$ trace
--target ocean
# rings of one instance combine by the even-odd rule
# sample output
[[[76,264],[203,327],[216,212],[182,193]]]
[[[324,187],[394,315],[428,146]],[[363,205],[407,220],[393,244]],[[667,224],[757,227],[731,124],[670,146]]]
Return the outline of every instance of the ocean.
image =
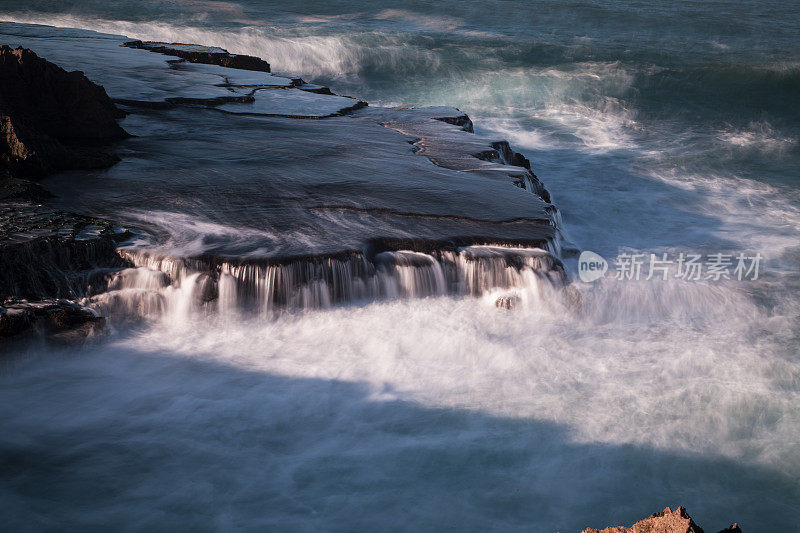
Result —
[[[571,531],[629,523],[666,507],[683,505],[708,532],[737,520],[745,532],[800,531],[800,87],[800,4],[784,1],[578,2],[483,0],[428,2],[292,2],[172,0],[102,2],[32,1],[25,5],[2,0],[0,20],[81,28],[147,40],[206,44],[267,59],[275,74],[291,74],[379,106],[452,105],[471,116],[477,133],[505,140],[529,158],[560,212],[567,270],[583,304],[579,314],[558,303],[558,295],[522,294],[531,304],[508,312],[494,308],[494,296],[401,299],[288,312],[270,319],[221,313],[179,313],[122,328],[82,348],[28,347],[0,369],[0,469],[9,482],[0,482],[0,509],[6,523],[25,529],[178,529]],[[739,255],[763,257],[757,279],[616,278],[614,260],[622,256]],[[590,283],[579,280],[577,252],[593,250],[610,264],[607,276]],[[237,230],[190,223],[191,230],[220,238],[248,239]]]

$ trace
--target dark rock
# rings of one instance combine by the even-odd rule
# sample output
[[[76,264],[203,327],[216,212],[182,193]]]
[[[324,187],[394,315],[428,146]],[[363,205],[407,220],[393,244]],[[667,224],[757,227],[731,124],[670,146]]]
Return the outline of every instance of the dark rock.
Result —
[[[59,140],[81,140],[103,142],[124,138],[128,135],[115,121],[125,115],[116,108],[102,87],[91,82],[79,71],[68,72],[56,65],[36,55],[33,51],[21,48],[13,49],[7,46],[0,46],[0,96],[4,106],[17,115],[23,115],[35,121],[37,127],[44,133]]]
[[[52,309],[48,310],[46,315],[48,326],[55,331],[70,329],[88,323],[96,323],[103,322],[104,319],[88,309],[72,303],[64,301],[59,301],[58,306]]]
[[[663,512],[655,513],[648,517],[635,523],[631,527],[617,526],[608,527],[602,530],[591,528],[584,529],[582,533],[704,533],[703,529],[696,525],[688,514],[684,507],[680,507],[673,512],[668,506]],[[741,530],[736,523],[718,533],[741,533]]]
[[[13,204],[0,204],[0,298],[79,297],[93,284],[92,273],[98,268],[116,268],[126,265],[116,252],[116,244],[129,236],[128,231],[105,220],[55,210],[39,205],[17,203]]]
[[[69,150],[59,142],[43,133],[34,126],[28,117],[12,115],[10,110],[0,101],[0,140],[2,152],[0,162],[6,166],[9,174],[19,176],[39,178],[56,171],[69,169],[74,166]]]
[[[270,72],[270,67],[269,63],[258,57],[246,55],[231,54],[224,49],[177,43],[170,43],[142,41],[125,42],[126,47],[144,49],[163,54],[178,57],[190,62],[215,65],[243,70]]]
[[[452,117],[438,117],[435,119],[443,122],[458,126],[463,130],[470,133],[474,133],[474,127],[473,123],[468,115],[464,114],[458,116]]]
[[[119,159],[99,149],[100,145],[129,136],[116,122],[123,114],[112,102],[102,87],[91,82],[80,71],[68,72],[38,56],[30,50],[0,46],[0,166],[5,167],[4,176],[14,178],[40,178],[50,173],[64,170],[108,167]],[[25,184],[5,182],[13,191],[4,194],[25,194]]]
[[[531,179],[527,180],[532,188],[532,192],[540,196],[546,202],[551,203],[551,198],[549,192],[544,187],[533,172],[530,161],[520,153],[513,150],[507,141],[492,142],[492,146],[497,152],[499,159],[503,162],[508,165],[520,167],[527,171]],[[522,184],[522,188],[527,188],[526,184]],[[476,157],[481,158],[478,154]]]
[[[70,301],[49,299],[37,300],[11,299],[5,301],[0,310],[0,338],[14,337],[23,333],[37,330],[43,332],[46,336],[47,340],[60,343],[82,340],[105,325],[105,319],[92,310]]]
[[[329,87],[306,83],[305,83],[300,80],[300,84],[296,86],[301,90],[318,94],[331,95],[335,95]]]
[[[42,237],[23,242],[7,243],[0,246],[0,296],[9,296],[34,298],[46,296],[55,297],[72,297],[80,295],[86,290],[85,278],[94,269],[101,267],[123,266],[123,262],[116,252],[117,241],[110,235],[103,235],[93,239],[80,240],[55,237]]]

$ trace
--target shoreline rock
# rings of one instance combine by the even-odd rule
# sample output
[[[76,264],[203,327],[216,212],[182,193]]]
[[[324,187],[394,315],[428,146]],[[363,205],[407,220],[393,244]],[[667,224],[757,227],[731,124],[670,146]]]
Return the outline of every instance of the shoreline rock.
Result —
[[[116,230],[110,222],[44,208],[36,204],[53,195],[35,181],[53,173],[69,170],[108,168],[120,159],[105,151],[103,146],[130,136],[116,121],[126,114],[115,106],[102,86],[93,83],[80,71],[69,72],[22,47],[14,48],[3,45],[0,49],[0,202],[0,303],[0,337],[12,337],[36,329],[44,330],[49,339],[70,342],[84,337],[102,326],[105,320],[91,310],[74,302],[58,298],[75,298],[88,287],[88,275],[97,268],[122,265],[122,260],[116,253],[116,245],[124,233]]]

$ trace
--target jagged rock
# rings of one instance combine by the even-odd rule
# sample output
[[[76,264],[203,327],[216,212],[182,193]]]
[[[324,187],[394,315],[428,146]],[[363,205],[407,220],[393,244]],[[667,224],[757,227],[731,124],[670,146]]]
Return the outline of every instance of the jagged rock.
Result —
[[[177,57],[193,63],[211,64],[235,69],[271,72],[269,63],[257,57],[247,55],[231,54],[225,50],[220,48],[178,43],[170,43],[142,41],[125,42],[125,46],[142,49]]]
[[[618,526],[608,527],[602,530],[591,528],[584,529],[582,533],[704,533],[703,529],[696,525],[688,514],[684,507],[680,507],[673,511],[668,507],[661,512],[655,513],[648,517],[635,523],[631,527]],[[736,523],[718,533],[741,533],[741,530]]]
[[[55,308],[48,310],[46,316],[48,324],[53,330],[59,331],[73,328],[88,323],[102,323],[104,319],[95,314],[89,309],[68,303],[59,302],[59,306]]]
[[[309,92],[326,95],[334,95],[330,88],[326,86],[322,86],[303,82],[300,83],[297,88]]]
[[[719,533],[742,533],[741,529],[738,525],[738,523],[735,523],[720,531]]]
[[[124,114],[115,107],[103,88],[91,82],[79,71],[68,72],[40,57],[30,50],[0,46],[0,166],[7,168],[5,175],[15,178],[38,178],[56,171],[87,168],[104,168],[113,164],[118,159],[101,150],[99,145],[129,136],[115,121]],[[12,187],[18,196],[26,197],[24,184],[5,181],[4,185]]]
[[[102,142],[124,138],[128,135],[115,121],[125,115],[116,108],[102,87],[91,82],[79,71],[68,72],[56,65],[36,55],[33,51],[21,48],[13,49],[7,46],[0,46],[0,67],[2,74],[0,85],[0,97],[9,110],[36,120],[36,126],[49,136],[62,140],[72,139]]]

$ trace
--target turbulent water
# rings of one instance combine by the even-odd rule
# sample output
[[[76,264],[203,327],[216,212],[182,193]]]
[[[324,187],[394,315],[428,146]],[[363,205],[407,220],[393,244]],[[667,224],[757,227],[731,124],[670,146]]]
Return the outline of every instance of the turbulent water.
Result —
[[[112,333],[79,350],[33,347],[7,362],[0,377],[0,510],[10,526],[100,528],[111,523],[135,529],[433,529],[569,531],[632,521],[666,506],[686,505],[696,521],[712,532],[735,520],[747,531],[796,531],[800,512],[800,93],[800,8],[793,2],[580,3],[479,1],[407,2],[400,8],[373,2],[237,2],[180,0],[141,2],[31,2],[29,12],[10,2],[0,2],[0,19],[85,28],[153,40],[202,43],[265,57],[277,72],[290,73],[382,105],[454,105],[471,116],[479,132],[508,140],[527,155],[561,211],[565,232],[574,245],[611,259],[619,253],[759,253],[765,258],[757,281],[614,280],[613,272],[595,283],[573,282],[582,299],[535,281],[515,280],[521,304],[511,311],[494,307],[495,294],[400,299],[267,316],[193,309],[178,288],[168,295],[169,311],[137,326],[112,323]],[[575,278],[575,260],[566,259],[570,276]]]

